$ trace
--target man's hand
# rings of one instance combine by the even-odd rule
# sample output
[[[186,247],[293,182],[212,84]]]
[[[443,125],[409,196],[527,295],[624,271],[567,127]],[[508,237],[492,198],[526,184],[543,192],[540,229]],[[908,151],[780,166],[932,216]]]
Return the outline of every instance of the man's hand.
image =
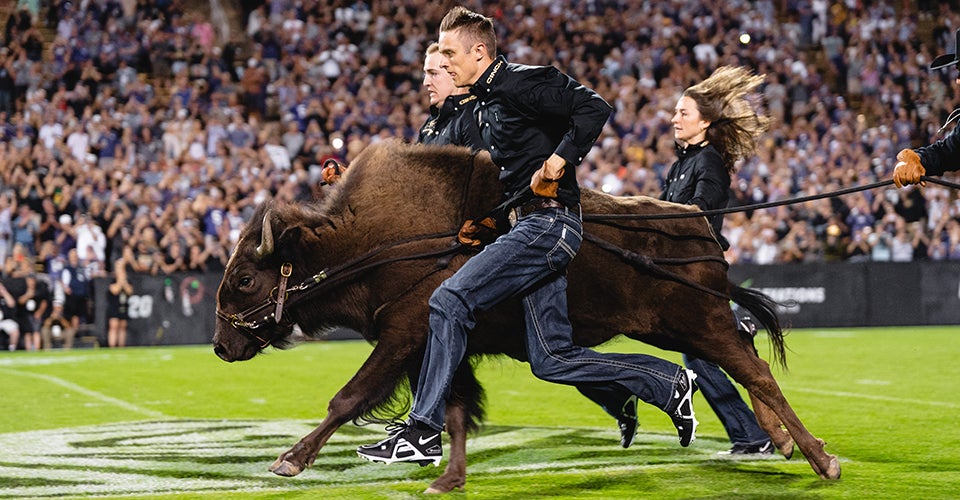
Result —
[[[466,220],[458,234],[458,240],[463,246],[477,247],[493,241],[496,237],[497,233],[497,226],[495,221],[490,217],[486,217],[477,223],[470,219]]]
[[[566,161],[561,157],[553,153],[544,163],[542,167],[533,174],[530,185],[534,194],[541,197],[552,198],[556,198],[559,185],[559,180],[563,177]]]
[[[925,182],[921,181],[921,176],[925,175],[925,168],[922,166],[920,158],[914,150],[910,149],[903,149],[898,153],[897,158],[898,162],[895,166],[893,176],[893,180],[898,189],[906,185],[919,183],[922,186],[926,186]]]

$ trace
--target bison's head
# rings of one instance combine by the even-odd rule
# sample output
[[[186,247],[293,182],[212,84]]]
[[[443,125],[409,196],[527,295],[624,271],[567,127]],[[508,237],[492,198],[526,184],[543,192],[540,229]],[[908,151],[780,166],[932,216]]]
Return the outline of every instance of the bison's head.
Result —
[[[299,242],[302,229],[296,224],[285,224],[272,204],[264,204],[244,231],[226,267],[217,295],[217,321],[213,341],[215,354],[227,362],[247,360],[253,357],[268,345],[283,346],[293,327],[293,322],[289,315],[276,318],[277,309],[275,300],[282,281],[287,280],[287,287],[297,284],[295,275],[290,272],[301,264],[294,246]]]

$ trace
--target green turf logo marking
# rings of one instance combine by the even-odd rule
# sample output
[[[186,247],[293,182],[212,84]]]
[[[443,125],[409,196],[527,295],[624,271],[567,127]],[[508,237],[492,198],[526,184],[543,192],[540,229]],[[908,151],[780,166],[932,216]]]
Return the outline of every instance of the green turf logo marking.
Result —
[[[328,485],[361,485],[414,479],[428,482],[440,474],[441,468],[372,464],[355,456],[355,447],[383,438],[381,428],[374,426],[362,428],[347,426],[339,430],[322,450],[314,465],[296,478],[281,478],[266,470],[276,457],[313,429],[316,422],[284,420],[165,420],[121,423],[54,430],[0,434],[0,498],[124,495],[202,492],[313,489]],[[489,427],[468,442],[469,475],[535,474],[574,469],[630,469],[678,462],[675,436],[642,433],[630,450],[620,449],[615,429]],[[712,460],[725,443],[711,443],[708,449],[685,449],[680,456],[683,463]]]

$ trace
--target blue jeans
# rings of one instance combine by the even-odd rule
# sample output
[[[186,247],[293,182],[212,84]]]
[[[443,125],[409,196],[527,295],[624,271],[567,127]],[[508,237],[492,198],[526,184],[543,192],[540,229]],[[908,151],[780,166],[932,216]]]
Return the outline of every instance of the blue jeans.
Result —
[[[564,208],[548,208],[525,214],[511,230],[486,247],[437,288],[430,298],[429,338],[410,417],[439,431],[443,427],[445,404],[455,372],[466,351],[467,335],[476,325],[475,312],[486,310],[511,297],[521,296],[525,319],[527,349],[532,372],[543,380],[570,385],[587,384],[614,386],[664,410],[671,401],[673,389],[682,369],[679,365],[648,355],[600,353],[572,344],[572,327],[568,319],[565,269],[579,249],[582,237],[582,225],[578,211]]]
[[[742,399],[738,391],[733,385],[724,372],[714,363],[683,354],[683,359],[686,366],[697,374],[696,383],[710,406],[716,414],[724,427],[732,444],[737,445],[752,445],[761,444],[771,439],[760,427],[753,412]]]

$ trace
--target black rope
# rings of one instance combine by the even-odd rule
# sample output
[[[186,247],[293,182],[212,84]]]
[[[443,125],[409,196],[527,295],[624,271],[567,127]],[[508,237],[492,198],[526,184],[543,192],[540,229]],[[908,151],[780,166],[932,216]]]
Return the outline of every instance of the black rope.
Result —
[[[955,183],[937,178],[925,176],[921,176],[921,181],[931,182],[932,183],[937,184],[954,189],[960,190],[960,184]]]
[[[832,192],[751,205],[701,211],[669,213],[663,214],[583,214],[583,221],[596,221],[620,219],[643,220],[672,219],[676,218],[709,217],[715,215],[746,211],[756,210],[812,201],[832,197],[840,196],[856,192],[869,190],[893,184],[893,180],[887,180],[865,185],[847,188]]]
[[[401,261],[416,260],[443,256],[458,251],[459,245],[455,244],[436,250],[432,250],[410,255],[401,255],[363,263],[378,254],[401,245],[433,239],[441,239],[455,236],[457,232],[446,232],[407,238],[399,241],[381,246],[361,256],[331,269],[324,269],[319,273],[308,278],[300,284],[287,290],[297,292],[287,300],[287,307],[291,308],[319,291],[330,287],[369,269],[387,264]]]
[[[732,300],[729,295],[688,279],[683,276],[668,270],[660,266],[661,260],[656,259],[624,249],[593,234],[584,232],[583,237],[600,248],[616,255],[628,263],[639,269],[644,269],[654,276],[681,284],[726,300]],[[704,256],[684,260],[683,265],[698,262],[721,262],[724,266],[728,266],[727,262],[720,256]],[[665,262],[669,264],[680,264],[680,262]]]
[[[893,184],[892,179],[848,188],[826,193],[757,204],[702,211],[672,213],[662,214],[583,214],[583,221],[597,221],[621,219],[640,220],[649,220],[683,218],[700,217],[709,217],[715,215],[750,211],[801,203],[840,196],[857,192],[869,190],[887,186]],[[921,176],[921,180],[958,190],[960,190],[960,184],[933,177]]]

